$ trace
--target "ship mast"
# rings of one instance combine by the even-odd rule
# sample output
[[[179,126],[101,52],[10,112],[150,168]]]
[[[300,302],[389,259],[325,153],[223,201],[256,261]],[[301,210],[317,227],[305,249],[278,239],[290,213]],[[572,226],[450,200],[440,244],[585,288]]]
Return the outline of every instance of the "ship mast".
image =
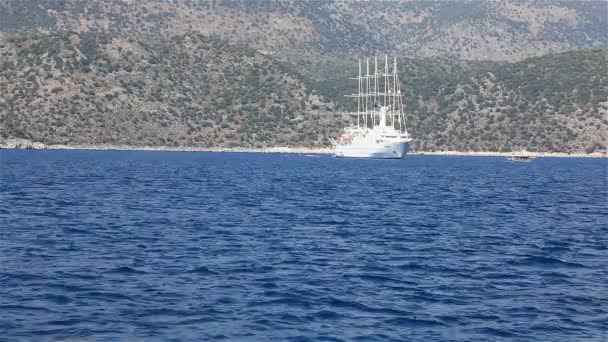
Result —
[[[385,61],[384,79],[384,101],[383,106],[386,107],[387,105],[387,98],[388,80],[388,57],[389,56],[385,55]]]
[[[359,128],[363,125],[367,128],[367,121],[369,101],[368,98],[370,85],[369,78],[369,59],[366,60],[366,73],[365,77],[362,73],[362,62],[360,58],[358,61],[359,73],[358,77],[350,79],[357,79],[358,83],[358,90],[357,94],[347,95],[345,96],[350,97],[357,97],[357,127]],[[363,116],[363,122],[361,122],[361,116]],[[364,85],[363,80],[366,80]]]
[[[360,58],[358,62],[359,66],[358,85],[357,105],[357,126],[359,129],[360,125],[361,107],[361,89],[362,83],[361,85],[362,80],[361,75],[361,60]]]
[[[374,81],[373,110],[373,116],[372,114],[373,120],[373,125],[375,125],[376,121],[376,116],[378,113],[376,107],[378,104],[377,98],[378,96],[378,72],[377,63],[378,65],[377,57],[374,57]]]
[[[396,57],[394,60],[392,78],[393,82],[391,90],[393,97],[393,102],[391,107],[390,108],[391,112],[391,116],[394,120],[396,104],[397,99],[396,96],[397,96],[396,91]]]
[[[393,75],[392,73],[393,83],[391,88],[392,98],[392,104],[390,107],[390,111],[391,117],[395,118],[394,117],[394,113],[395,101],[396,100],[395,95],[395,66],[393,66]]]
[[[399,80],[397,77],[397,83],[398,87],[397,89],[399,96],[399,123],[400,131],[404,131],[407,134],[407,129],[405,119],[405,113],[404,109],[403,100],[401,96],[401,89]]]
[[[368,127],[368,115],[369,89],[370,85],[369,78],[369,58],[367,58],[366,61],[366,87],[364,97],[365,95],[365,117],[364,122],[365,120],[365,126]]]
[[[393,70],[389,75],[389,65],[388,56],[385,55],[384,71],[381,76],[384,76],[384,88],[379,79],[381,75],[378,71],[378,59],[374,56],[373,74],[370,73],[370,58],[366,58],[365,65],[365,74],[363,74],[363,67],[361,58],[358,60],[359,74],[357,78],[350,78],[358,80],[358,94],[346,95],[348,97],[357,97],[357,128],[372,128],[376,127],[376,115],[380,115],[380,111],[375,107],[381,104],[377,101],[382,101],[386,117],[386,121],[379,120],[385,125],[387,125],[389,115],[391,120],[390,124],[393,129],[397,129],[395,120],[399,125],[399,131],[407,133],[403,108],[403,102],[397,67],[397,58],[393,57]]]

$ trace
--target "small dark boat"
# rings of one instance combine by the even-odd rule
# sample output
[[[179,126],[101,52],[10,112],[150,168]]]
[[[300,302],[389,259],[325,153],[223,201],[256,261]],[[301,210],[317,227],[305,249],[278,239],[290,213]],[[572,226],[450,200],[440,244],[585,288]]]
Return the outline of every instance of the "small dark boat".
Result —
[[[533,161],[536,157],[527,152],[523,151],[518,153],[513,153],[512,155],[508,157],[508,160],[513,161],[524,162],[528,162]]]

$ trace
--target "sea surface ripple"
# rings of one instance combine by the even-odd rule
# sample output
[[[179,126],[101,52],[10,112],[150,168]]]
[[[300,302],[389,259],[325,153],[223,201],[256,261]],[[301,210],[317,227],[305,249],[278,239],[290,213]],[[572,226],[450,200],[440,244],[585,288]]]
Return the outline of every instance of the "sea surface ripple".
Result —
[[[98,151],[0,151],[0,341],[61,341],[65,340],[126,341],[529,341],[608,341],[608,251],[607,160],[542,158],[530,163],[511,163],[502,158],[479,157],[409,156],[402,160],[350,160],[319,156],[233,153]]]

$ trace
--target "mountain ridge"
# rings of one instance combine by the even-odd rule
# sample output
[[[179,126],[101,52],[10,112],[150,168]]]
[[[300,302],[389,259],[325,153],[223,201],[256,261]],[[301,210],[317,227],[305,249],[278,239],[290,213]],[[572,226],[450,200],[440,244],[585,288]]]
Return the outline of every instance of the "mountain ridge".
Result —
[[[365,1],[308,1],[266,0],[186,1],[150,0],[145,2],[128,0],[101,0],[88,2],[41,0],[34,3],[17,0],[1,0],[0,5],[0,32],[35,30],[42,32],[52,30],[83,32],[93,30],[116,33],[125,32],[142,37],[170,36],[191,33],[206,35],[216,35],[226,40],[245,43],[259,50],[272,51],[315,51],[319,53],[342,53],[370,55],[389,52],[414,57],[452,56],[460,59],[514,61],[529,57],[581,48],[599,48],[608,46],[608,19],[605,14],[608,10],[608,3],[601,1],[572,2],[560,1],[527,1],[478,2],[408,1],[403,2]]]

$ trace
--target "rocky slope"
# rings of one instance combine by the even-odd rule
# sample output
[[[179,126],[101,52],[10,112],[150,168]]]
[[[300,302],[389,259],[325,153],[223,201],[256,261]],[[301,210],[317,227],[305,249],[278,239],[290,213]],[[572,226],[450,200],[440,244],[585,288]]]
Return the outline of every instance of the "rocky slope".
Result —
[[[457,70],[444,74],[437,66],[418,80],[410,68],[412,96],[408,96],[409,112],[414,132],[421,140],[419,146],[424,150],[449,149],[464,151],[507,151],[525,149],[532,151],[590,152],[605,150],[608,139],[608,64],[606,49],[563,53],[528,59],[514,64],[471,65],[471,69]]]
[[[588,152],[606,149],[608,95],[606,49],[586,49],[592,46],[606,47],[604,2],[458,2],[196,1],[177,0],[123,1],[35,1],[0,0],[0,138],[19,138],[49,144],[222,147],[327,146],[350,118],[332,113],[349,110],[353,104],[342,95],[353,92],[354,84],[348,79],[356,70],[353,54],[387,51],[409,57],[400,59],[409,124],[419,150],[478,150],[501,151],[524,148],[534,151]],[[530,58],[525,57],[568,49],[579,50]]]
[[[332,109],[332,104],[320,97],[280,63],[246,46],[231,44],[223,40],[194,34],[175,36],[170,39],[148,42],[88,32],[83,34],[65,33],[13,35],[0,44],[0,55],[4,56],[0,71],[0,136],[12,136],[52,144],[116,144],[186,146],[243,146],[258,147],[291,144],[312,146],[327,143],[326,137],[338,131],[342,124],[333,117],[318,114]]]
[[[405,58],[400,59],[401,73],[409,129],[417,139],[416,148],[427,150],[485,151],[506,151],[522,149],[533,151],[589,152],[605,150],[608,137],[608,50],[602,49],[569,52],[527,59],[516,63],[468,62],[442,58],[413,59]],[[356,68],[354,61],[346,63],[341,59],[330,58],[307,64],[303,57],[298,64],[306,75],[319,80],[317,87],[321,93],[326,94],[342,108],[354,110],[353,102],[339,95],[353,92],[357,84],[346,79]]]
[[[33,142],[29,140],[25,139],[17,138],[12,138],[4,139],[0,137],[0,149],[46,149],[47,146],[39,142]]]
[[[257,49],[276,52],[287,51],[315,51],[321,53],[373,54],[386,52],[414,57],[452,56],[464,59],[512,61],[538,55],[581,48],[606,47],[608,43],[608,4],[604,1],[367,1],[220,0],[208,1],[180,0],[98,0],[94,1],[50,0],[29,1],[15,0],[0,0],[0,32],[31,30],[45,31],[52,30],[83,32],[95,30],[149,37],[168,37],[189,33],[199,33],[207,36],[216,35],[230,41],[243,42]]]
[[[328,146],[330,137],[336,136],[348,118],[331,113],[352,110],[352,103],[341,95],[353,92],[354,84],[348,78],[355,69],[354,61],[341,58],[311,59],[301,55],[290,65],[245,46],[194,34],[187,34],[151,43],[107,35],[70,33],[14,35],[0,45],[0,53],[4,58],[0,71],[0,137],[24,138],[48,144],[101,144],[211,147]],[[417,139],[416,147],[425,150],[471,150],[504,151],[523,148],[533,151],[588,152],[605,149],[608,129],[606,114],[608,101],[606,50],[588,50],[528,59],[517,63],[465,62],[442,58],[400,60],[410,130]]]

